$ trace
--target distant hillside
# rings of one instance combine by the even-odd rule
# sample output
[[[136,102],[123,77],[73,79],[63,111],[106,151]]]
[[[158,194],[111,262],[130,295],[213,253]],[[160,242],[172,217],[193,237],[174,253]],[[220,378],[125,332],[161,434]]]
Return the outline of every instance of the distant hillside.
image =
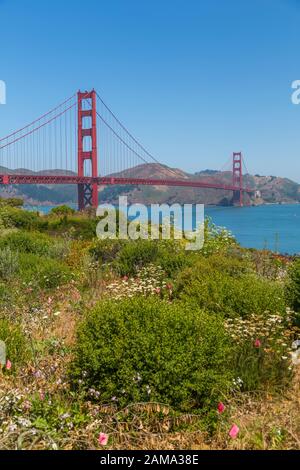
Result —
[[[126,194],[130,202],[139,202],[147,204],[158,202],[163,203],[203,203],[207,205],[232,205],[232,193],[227,191],[210,189],[176,187],[154,186],[139,187],[133,186],[108,186],[100,189],[99,200],[105,202],[116,203],[120,194]],[[272,176],[244,175],[245,185],[256,190],[251,199],[251,204],[278,203],[300,203],[300,185],[286,178]],[[19,186],[0,187],[0,197],[22,197],[26,203],[37,205],[41,204],[48,205],[52,204],[77,203],[77,188],[73,185],[19,185]],[[144,164],[114,175],[114,176],[127,177],[165,179],[186,179],[190,180],[197,179],[219,183],[231,183],[232,174],[228,172],[220,172],[208,169],[192,174],[187,173],[179,169],[174,169],[156,164]],[[25,169],[9,170],[0,167],[0,173],[31,174],[34,173]],[[55,170],[46,170],[35,174],[75,174],[70,172]]]

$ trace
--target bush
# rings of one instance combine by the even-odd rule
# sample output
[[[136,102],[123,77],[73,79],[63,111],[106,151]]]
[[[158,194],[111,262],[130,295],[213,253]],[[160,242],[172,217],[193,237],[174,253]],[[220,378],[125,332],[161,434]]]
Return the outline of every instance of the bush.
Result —
[[[8,247],[15,251],[23,253],[30,253],[60,259],[62,259],[69,254],[69,245],[67,240],[58,238],[54,239],[44,234],[37,232],[16,231],[8,234],[0,239],[0,247]]]
[[[286,299],[289,306],[296,312],[300,312],[300,259],[297,259],[290,267],[288,273],[288,277],[286,282],[285,291]]]
[[[76,212],[75,210],[70,207],[66,205],[62,205],[52,209],[49,214],[50,215],[66,216],[70,215],[74,215]]]
[[[64,216],[58,219],[56,218],[49,218],[48,223],[48,231],[52,233],[59,234],[66,234],[74,239],[88,240],[92,240],[96,236],[97,218],[87,218],[83,215],[73,216]]]
[[[115,260],[120,251],[124,245],[125,242],[117,239],[115,240],[107,239],[99,240],[95,241],[91,247],[90,246],[89,252],[92,257],[94,261],[99,261],[102,263],[109,263]]]
[[[220,258],[216,257],[211,257],[206,260],[202,259],[192,268],[188,268],[182,272],[177,281],[175,296],[194,303],[201,308],[215,313],[219,312],[228,316],[236,316],[234,315],[246,316],[252,313],[264,313],[265,311],[285,313],[285,305],[283,288],[279,282],[273,282],[259,277],[252,273],[248,273],[248,267],[238,260],[222,257],[219,254]]]
[[[31,253],[43,255],[47,254],[50,248],[52,242],[47,236],[39,233],[31,232],[18,231],[7,234],[5,237],[0,238],[0,247],[10,247],[12,250],[17,251],[24,253]]]
[[[119,404],[123,406],[132,402],[157,401],[169,404],[179,410],[186,411],[194,409],[215,407],[216,402],[227,389],[230,375],[228,365],[229,341],[221,320],[198,309],[192,310],[182,303],[172,304],[153,298],[144,299],[135,298],[118,302],[110,301],[101,302],[94,310],[88,313],[78,332],[75,356],[71,371],[74,383],[83,378],[85,390],[94,387],[101,393],[101,400],[110,402],[115,396]]]
[[[10,206],[11,207],[15,207],[19,208],[23,206],[24,203],[23,199],[19,198],[10,198],[6,199],[0,198],[0,207]]]
[[[238,246],[232,234],[225,228],[216,226],[208,217],[205,221],[204,234],[204,245],[201,253],[208,256],[215,253],[225,251],[229,248]]]
[[[158,242],[139,239],[140,240],[135,241],[131,241],[124,244],[117,257],[115,265],[116,269],[121,276],[128,275],[135,275],[139,268],[155,261],[158,257]]]
[[[29,350],[27,346],[26,339],[20,327],[20,326],[11,323],[4,319],[0,319],[0,340],[6,344],[6,354],[7,358],[11,361],[13,369],[20,365],[24,365],[25,361],[29,359]]]
[[[72,279],[72,274],[68,267],[63,263],[53,259],[47,258],[32,254],[20,254],[20,273],[22,280],[27,283],[31,283],[41,288],[55,288],[65,284]]]
[[[15,292],[12,292],[12,289],[7,284],[7,282],[3,283],[2,281],[0,284],[0,304],[1,308],[3,305],[12,305],[13,299]]]
[[[9,248],[11,247],[5,247],[1,249],[0,250],[0,278],[7,280],[13,277],[16,272],[17,272],[19,268],[18,255]]]
[[[27,229],[38,228],[40,223],[40,219],[37,213],[27,211],[13,207],[6,206],[4,207],[0,207],[0,218],[5,228],[11,228],[13,227]]]
[[[158,251],[157,262],[161,267],[167,275],[170,278],[177,274],[177,272],[188,266],[191,266],[198,255],[198,253],[190,252],[185,250],[184,245],[177,241],[160,241],[158,245]]]

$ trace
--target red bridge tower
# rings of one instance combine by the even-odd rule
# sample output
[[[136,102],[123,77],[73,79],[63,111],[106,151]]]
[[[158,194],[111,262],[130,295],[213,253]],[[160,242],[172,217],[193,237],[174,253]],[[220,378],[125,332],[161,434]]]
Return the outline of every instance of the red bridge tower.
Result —
[[[78,177],[91,176],[86,174],[85,161],[91,161],[91,175],[94,179],[98,177],[97,152],[97,124],[96,101],[96,93],[94,89],[90,92],[78,92]],[[82,210],[87,207],[98,207],[98,186],[96,182],[91,184],[78,184],[78,202],[79,210]],[[89,125],[84,125],[83,118],[88,118],[85,122],[89,121]],[[88,109],[84,109],[84,101],[89,104]]]
[[[241,152],[237,153],[233,153],[233,186],[237,188],[234,192],[233,195],[233,203],[237,203],[241,206],[243,206],[243,182],[242,161],[243,161]]]

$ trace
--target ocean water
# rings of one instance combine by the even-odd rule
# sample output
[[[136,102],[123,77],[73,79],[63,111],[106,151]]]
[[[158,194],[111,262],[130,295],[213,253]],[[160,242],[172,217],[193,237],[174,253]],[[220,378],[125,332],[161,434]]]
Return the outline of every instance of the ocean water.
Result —
[[[225,227],[230,230],[240,244],[245,247],[261,249],[265,248],[282,253],[286,253],[291,254],[300,253],[300,204],[298,205],[267,205],[255,207],[205,207],[205,215],[211,218],[214,223],[219,226]],[[46,213],[50,211],[52,207],[35,206],[27,209],[38,210]]]
[[[287,253],[291,254],[300,253],[300,205],[265,205],[256,207],[216,207],[206,208],[206,215],[210,217],[216,225],[223,226],[229,229],[244,248],[245,247],[261,249],[265,248],[282,253]]]

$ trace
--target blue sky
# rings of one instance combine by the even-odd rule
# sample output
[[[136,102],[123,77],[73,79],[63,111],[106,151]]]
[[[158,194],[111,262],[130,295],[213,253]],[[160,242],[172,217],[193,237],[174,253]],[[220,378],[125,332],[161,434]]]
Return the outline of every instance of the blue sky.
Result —
[[[164,163],[192,172],[207,168],[220,169],[234,151],[243,151],[250,172],[286,176],[300,182],[300,107],[291,103],[291,82],[300,78],[299,46],[300,42],[300,0],[87,0],[60,1],[56,0],[0,0],[0,80],[5,80],[7,87],[7,106],[0,106],[0,137],[25,124],[60,102],[78,89],[96,88],[123,122],[153,154]]]

